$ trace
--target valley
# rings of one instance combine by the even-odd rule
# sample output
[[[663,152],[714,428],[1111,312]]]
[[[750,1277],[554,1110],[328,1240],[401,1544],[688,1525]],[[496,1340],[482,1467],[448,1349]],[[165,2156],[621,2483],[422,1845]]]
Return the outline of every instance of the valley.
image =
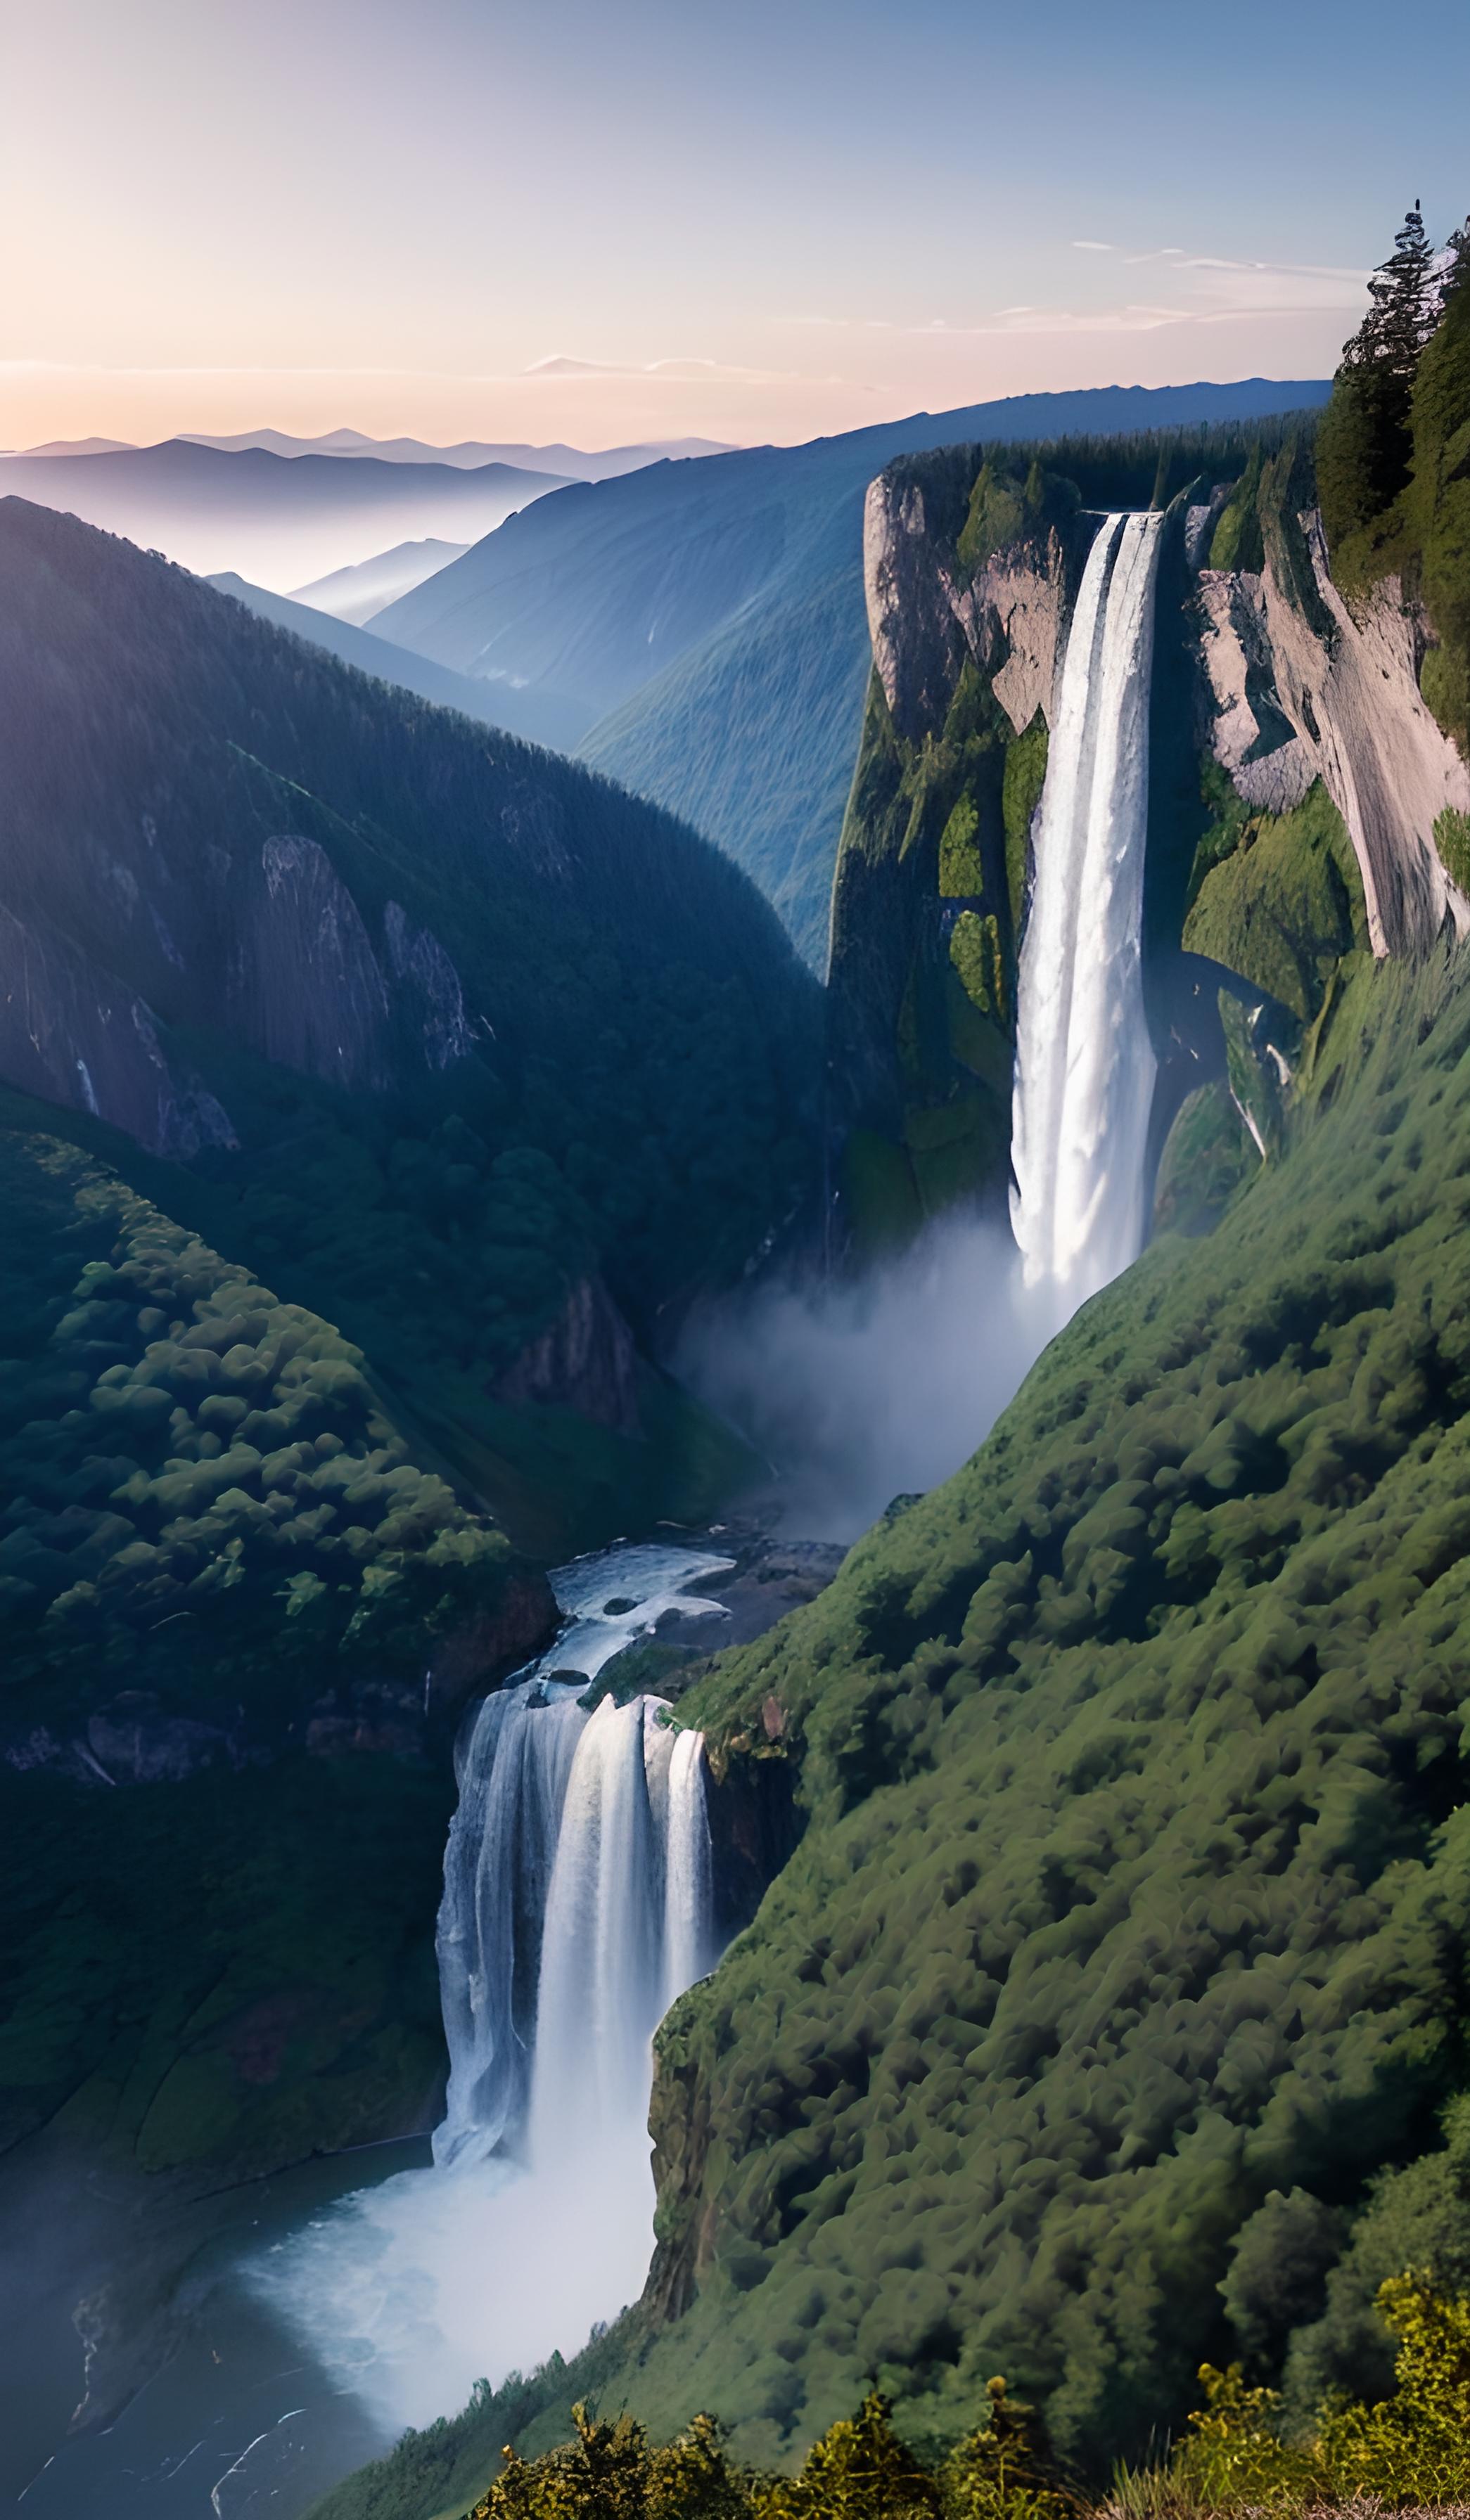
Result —
[[[1412,214],[1333,382],[1031,394],[779,448],[629,441],[574,478],[507,462],[574,446],[244,435],[6,459],[0,471],[0,1463],[1,2258],[27,2335],[6,2386],[8,2491],[25,2513],[323,2520],[823,2519],[1161,2520],[1455,2493],[1470,2219],[1466,2143],[1466,1128],[1470,1013],[1470,249],[1460,229],[1436,258]],[[213,579],[118,534],[148,512]],[[286,581],[286,534],[341,537]],[[111,530],[59,503],[104,481]]]

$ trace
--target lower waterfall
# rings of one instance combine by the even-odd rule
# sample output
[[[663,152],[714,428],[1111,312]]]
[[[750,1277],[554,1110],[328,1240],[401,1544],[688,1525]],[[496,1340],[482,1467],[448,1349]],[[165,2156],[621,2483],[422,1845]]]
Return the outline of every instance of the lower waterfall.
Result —
[[[1143,1241],[1146,1146],[1156,1064],[1143,1008],[1140,939],[1148,794],[1148,731],[1154,591],[1162,517],[1134,513],[1104,518],[1086,560],[1065,655],[1040,812],[1034,889],[1021,955],[1013,1112],[1013,1226],[1028,1285],[1052,1284],[1071,1309],[1130,1264]]]
[[[717,1957],[702,1736],[665,1723],[666,1702],[648,1694],[585,1709],[578,1701],[605,1663],[672,1607],[683,1616],[723,1616],[721,1605],[686,1589],[730,1563],[681,1548],[620,1547],[557,1571],[552,1580],[569,1625],[523,1680],[483,1700],[460,1745],[458,1805],[446,1849],[436,1949],[450,2075],[431,2170],[406,2172],[352,2196],[257,2262],[251,2280],[338,2381],[396,2431],[461,2404],[474,2384],[579,2348],[594,2322],[614,2317],[640,2292],[651,2253],[654,2199],[647,2122],[654,2030],[666,2009]]]

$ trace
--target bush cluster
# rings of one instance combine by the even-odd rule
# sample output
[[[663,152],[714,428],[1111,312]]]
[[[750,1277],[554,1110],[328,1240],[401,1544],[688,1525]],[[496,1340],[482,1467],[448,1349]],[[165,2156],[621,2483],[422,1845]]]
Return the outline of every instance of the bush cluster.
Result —
[[[1002,2378],[993,2378],[983,2423],[935,2460],[924,2457],[896,2434],[888,2399],[871,2389],[854,2415],[839,2419],[812,2445],[797,2474],[759,2471],[732,2458],[722,2427],[705,2413],[665,2445],[652,2446],[644,2427],[625,2414],[610,2422],[574,2405],[571,2443],[528,2460],[508,2447],[500,2473],[468,2520],[1071,2520],[1076,2498],[1064,2488],[1033,2409],[1014,2404]]]
[[[1248,2386],[1238,2362],[1224,2369],[1202,2365],[1205,2406],[1190,2415],[1188,2432],[1159,2481],[1179,2513],[1257,2511],[1295,2515],[1368,2499],[1380,2509],[1460,2507],[1470,2496],[1470,2296],[1439,2294],[1421,2272],[1386,2279],[1377,2297],[1381,2319],[1398,2344],[1393,2388],[1373,2404],[1339,2397],[1322,2405],[1310,2426],[1294,2437],[1284,2422],[1281,2396],[1266,2386]],[[1140,2499],[1138,2479],[1128,2479],[1125,2501]]]

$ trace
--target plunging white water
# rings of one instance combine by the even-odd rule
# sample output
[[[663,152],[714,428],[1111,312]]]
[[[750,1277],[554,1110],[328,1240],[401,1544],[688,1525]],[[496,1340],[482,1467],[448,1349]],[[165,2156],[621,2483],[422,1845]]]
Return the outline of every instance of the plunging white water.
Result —
[[[1148,716],[1155,577],[1162,517],[1130,514],[1105,518],[1088,554],[1068,641],[1041,805],[1034,889],[1021,956],[1013,1116],[1013,1225],[1028,1285],[1052,1284],[1069,1310],[1126,1267],[1142,1246],[1146,1147],[1156,1064],[1144,1014],[1140,943],[1148,791]]]
[[[571,1624],[525,1680],[483,1701],[460,1749],[459,1803],[449,1839],[436,1945],[451,2076],[432,2171],[408,2173],[353,2197],[264,2259],[253,2279],[342,2384],[393,2425],[419,2424],[465,2399],[473,2383],[573,2349],[640,2290],[651,2251],[654,2197],[647,2125],[654,2029],[667,2006],[715,1958],[702,1739],[663,1722],[664,1701],[642,1695],[621,1708],[608,1697],[590,1714],[576,1702],[590,1676],[667,1609],[718,1618],[722,1607],[683,1589],[730,1564],[684,1549],[615,1549],[557,1572],[552,1581]]]

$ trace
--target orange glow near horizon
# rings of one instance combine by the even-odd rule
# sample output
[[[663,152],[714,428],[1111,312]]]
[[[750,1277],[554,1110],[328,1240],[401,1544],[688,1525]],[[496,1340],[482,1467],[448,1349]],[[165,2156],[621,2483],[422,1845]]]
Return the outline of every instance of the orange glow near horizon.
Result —
[[[1424,0],[1417,25],[1439,71],[1397,139],[1378,114],[1381,24],[1361,0],[1295,0],[1293,42],[1312,70],[1313,114],[1302,116],[1298,77],[1262,77],[1280,30],[1272,0],[1245,0],[1204,81],[1192,48],[1161,42],[1154,0],[1098,20],[1089,0],[1054,0],[1041,54],[1032,25],[995,0],[914,0],[901,35],[876,0],[749,0],[738,14],[653,0],[52,0],[7,25],[0,183],[0,444],[278,429],[600,446],[682,437],[785,442],[1033,389],[1329,374],[1406,202],[1420,193],[1437,235],[1464,214],[1461,111],[1470,46],[1463,0]]]
[[[0,447],[17,450],[59,439],[105,437],[142,445],[184,433],[231,434],[268,427],[309,438],[345,427],[375,437],[414,436],[441,446],[468,439],[539,445],[558,441],[589,449],[694,436],[731,444],[793,443],[927,410],[941,411],[1013,394],[1117,383],[1153,385],[1254,375],[1309,378],[1331,374],[1345,323],[1343,311],[1335,308],[1160,323],[1148,330],[998,331],[983,338],[934,330],[916,337],[875,330],[846,351],[847,374],[774,370],[734,374],[689,362],[678,372],[485,376],[259,368],[120,368],[0,363]]]

